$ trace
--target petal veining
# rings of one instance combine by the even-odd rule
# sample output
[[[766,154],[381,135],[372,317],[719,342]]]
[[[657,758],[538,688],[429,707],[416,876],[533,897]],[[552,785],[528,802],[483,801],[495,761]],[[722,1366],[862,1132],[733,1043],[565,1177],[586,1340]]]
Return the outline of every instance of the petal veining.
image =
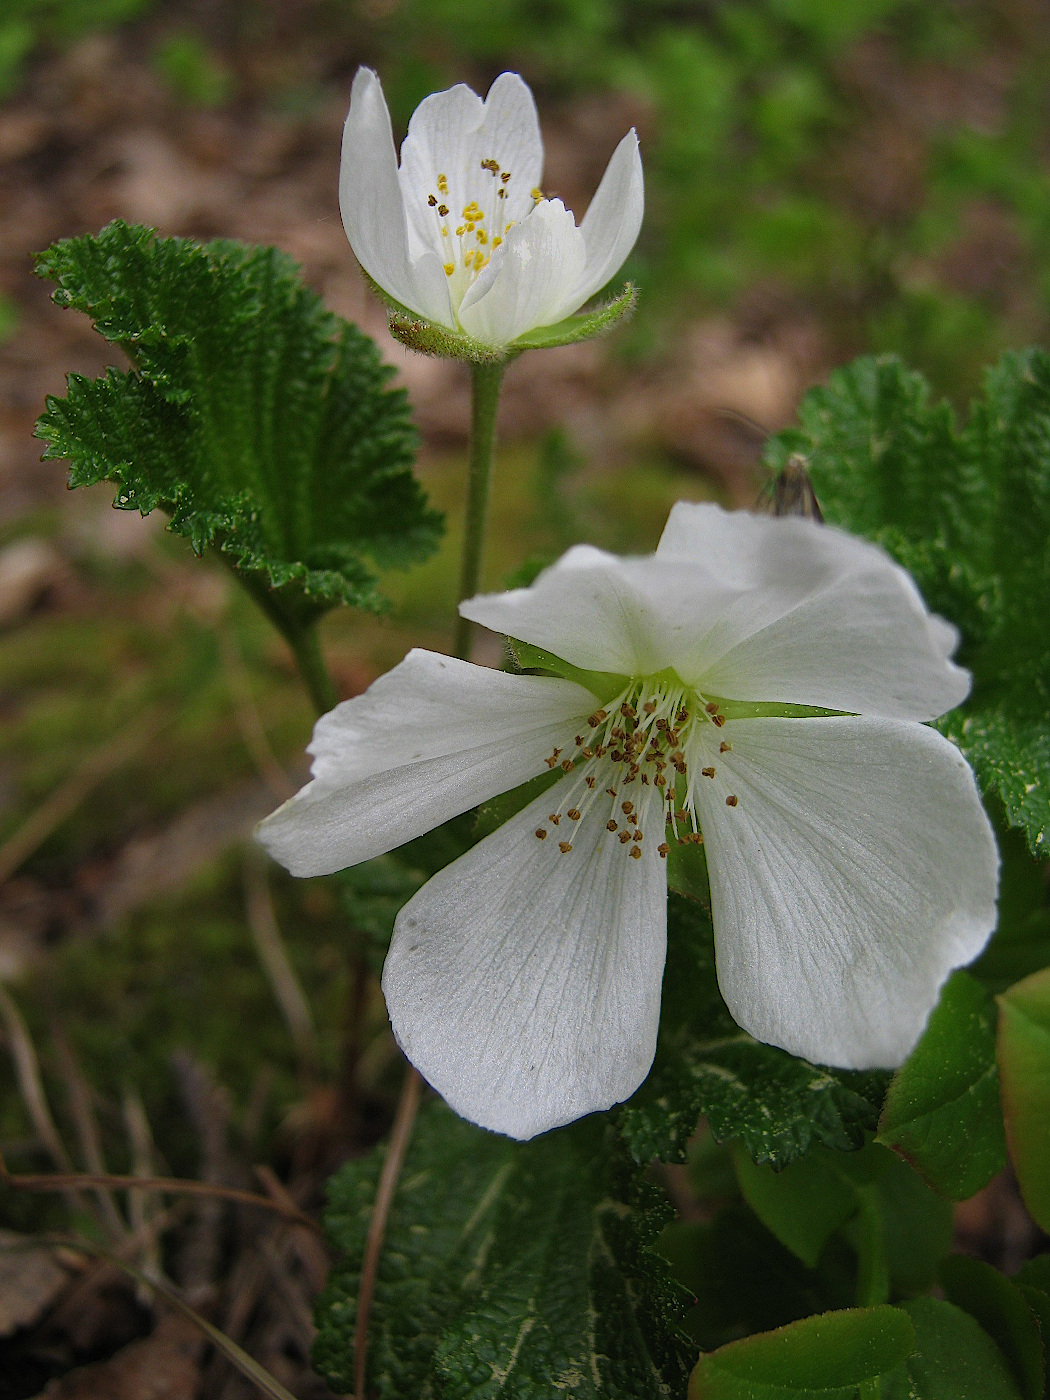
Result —
[[[459,1115],[490,1129],[522,1140],[628,1098],[648,1072],[655,1050],[666,936],[666,868],[650,845],[633,860],[608,836],[597,808],[574,827],[570,850],[563,852],[552,840],[536,841],[535,829],[552,802],[546,793],[485,840],[433,877],[399,913],[382,980],[395,1036],[410,1060]]]
[[[342,703],[317,723],[310,750],[314,755],[313,780],[261,824],[257,836],[272,856],[298,876],[329,873],[388,851],[498,793],[514,787],[543,771],[552,748],[571,742],[573,731],[596,703],[591,693],[571,682],[507,674],[416,649],[360,696]]]
[[[884,717],[929,720],[962,702],[970,688],[970,674],[949,660],[958,638],[954,628],[928,611],[912,579],[881,548],[833,528],[803,519],[779,519],[684,502],[674,506],[656,554],[667,562],[692,560],[716,576],[730,591],[723,611],[698,620],[691,636],[684,632],[674,664],[682,678],[724,698],[808,704]]]
[[[506,344],[532,328],[557,322],[579,306],[576,290],[583,272],[585,257],[584,242],[571,213],[557,200],[540,202],[529,216],[508,231],[502,245],[464,295],[457,314],[464,330],[483,343],[496,346]]]
[[[586,251],[586,263],[580,284],[576,289],[580,305],[604,287],[620,268],[636,242],[644,214],[644,183],[637,135],[633,129],[622,138],[614,152],[580,227]]]
[[[622,558],[588,546],[576,546],[540,574],[530,587],[470,599],[460,605],[462,615],[496,631],[542,647],[582,668],[639,676],[660,672],[693,647],[695,637],[730,605],[736,593],[723,586],[701,561],[657,557]]]
[[[439,257],[421,249],[411,252],[388,108],[377,76],[371,69],[359,68],[352,86],[350,110],[344,127],[339,186],[341,216],[351,247],[365,271],[385,291],[413,311],[443,325],[454,326],[445,275]]]
[[[729,751],[720,755],[711,780],[696,786],[710,873],[719,983],[736,1021],[752,1035],[818,1062],[852,1068],[896,1067],[914,1047],[948,973],[978,956],[995,925],[998,858],[995,841],[968,765],[955,747],[929,727],[905,721],[843,717],[806,719],[748,719],[726,724]]]

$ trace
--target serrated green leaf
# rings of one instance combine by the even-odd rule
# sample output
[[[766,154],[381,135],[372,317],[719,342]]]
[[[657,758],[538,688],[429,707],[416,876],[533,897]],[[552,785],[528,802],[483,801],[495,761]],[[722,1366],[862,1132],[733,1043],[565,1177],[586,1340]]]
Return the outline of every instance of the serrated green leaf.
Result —
[[[842,1151],[860,1147],[865,1131],[875,1127],[888,1076],[881,1072],[849,1072],[819,1067],[752,1039],[734,1023],[718,990],[710,916],[701,903],[671,893],[668,905],[668,951],[657,1053],[649,1078],[619,1112],[619,1126],[636,1160],[684,1161],[685,1146],[703,1113],[718,1141],[739,1138],[755,1160],[785,1166],[817,1142]]]
[[[264,605],[303,622],[342,602],[376,611],[384,607],[374,569],[418,561],[434,549],[442,526],[410,471],[416,441],[404,392],[387,387],[392,372],[367,336],[330,314],[299,280],[296,265],[276,250],[220,241],[201,246],[188,239],[158,239],[150,230],[117,222],[95,236],[63,240],[40,257],[38,272],[58,282],[55,301],[91,315],[100,334],[122,348],[135,366],[129,374],[113,369],[95,383],[73,375],[66,398],[51,398],[36,431],[48,444],[45,457],[71,460],[71,486],[109,480],[119,487],[115,505],[145,513],[160,507],[197,551],[216,546]]]
[[[1024,1400],[1042,1400],[1044,1392],[1044,1349],[1038,1322],[1020,1290],[1008,1279],[983,1261],[956,1255],[941,1265],[941,1279],[947,1300],[970,1314],[997,1344],[1005,1357]]]
[[[965,1400],[1023,1400],[1001,1350],[971,1316],[953,1304],[924,1296],[902,1304],[915,1327],[916,1349],[899,1369],[882,1379],[883,1400]]]
[[[689,1400],[833,1400],[854,1400],[858,1386],[899,1368],[915,1345],[915,1333],[908,1316],[898,1308],[883,1306],[865,1309],[850,1309],[807,1318],[770,1332],[735,1341],[701,1358],[690,1383]]]
[[[1006,1131],[1011,1157],[1025,1204],[1035,1220],[1045,1230],[1050,1229],[1050,1113],[1050,967],[1018,983],[998,998],[999,1008],[998,1056]]]
[[[915,576],[930,606],[953,620],[963,633],[959,659],[975,673],[972,699],[938,725],[967,755],[985,792],[1000,796],[1010,821],[1024,831],[1034,854],[1045,854],[1050,818],[1050,635],[1044,619],[1050,614],[1050,357],[1040,349],[1007,355],[989,374],[964,428],[958,428],[947,405],[932,403],[926,382],[891,358],[863,359],[833,375],[826,386],[813,390],[800,407],[800,427],[771,441],[766,460],[775,473],[796,453],[804,458],[827,520],[878,541]]]
[[[1005,1165],[1005,1145],[995,1053],[995,1010],[986,992],[969,974],[959,971],[948,981],[918,1045],[892,1079],[879,1123],[878,1140],[902,1154],[933,1187],[951,1200],[963,1200],[974,1194]]]
[[[676,1322],[685,1298],[650,1245],[671,1211],[621,1157],[599,1117],[521,1145],[473,1127],[432,1101],[420,1113],[390,1216],[371,1317],[368,1362],[370,1392],[383,1400],[405,1397],[537,1399],[565,1391],[581,1397],[664,1397],[684,1389],[686,1370]],[[329,1231],[345,1257],[319,1306],[316,1363],[338,1390],[352,1387],[354,1312],[359,1265],[382,1155],[345,1166],[330,1183]]]

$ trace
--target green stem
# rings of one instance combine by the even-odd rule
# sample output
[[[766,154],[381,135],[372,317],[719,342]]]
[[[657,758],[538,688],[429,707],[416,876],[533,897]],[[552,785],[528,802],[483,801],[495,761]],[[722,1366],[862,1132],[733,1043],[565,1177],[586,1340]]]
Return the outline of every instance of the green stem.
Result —
[[[467,502],[458,601],[474,596],[478,591],[481,569],[500,389],[506,363],[487,361],[472,364],[472,409]],[[472,623],[458,616],[455,635],[454,654],[463,659],[469,658],[472,635]]]
[[[859,1189],[860,1208],[858,1220],[857,1250],[858,1256],[857,1303],[859,1307],[870,1307],[887,1302],[890,1293],[884,1221],[877,1192],[873,1186]],[[875,1376],[859,1383],[857,1400],[882,1400],[881,1377]]]
[[[318,714],[325,714],[335,706],[338,700],[337,693],[321,651],[316,623],[302,625],[285,623],[281,629],[294,655],[299,672]]]

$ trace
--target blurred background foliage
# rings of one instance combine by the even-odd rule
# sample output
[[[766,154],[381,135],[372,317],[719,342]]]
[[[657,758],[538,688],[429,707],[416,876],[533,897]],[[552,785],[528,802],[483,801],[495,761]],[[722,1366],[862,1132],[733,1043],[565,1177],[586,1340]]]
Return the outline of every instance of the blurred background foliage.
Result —
[[[833,331],[841,357],[893,348],[931,376],[936,386],[960,400],[973,389],[981,367],[1005,348],[1043,338],[1050,307],[1050,185],[1047,180],[1047,68],[1050,29],[1043,6],[1023,0],[715,0],[453,0],[231,0],[214,4],[155,0],[7,0],[0,26],[0,92],[16,97],[35,55],[116,25],[136,25],[157,71],[186,105],[217,106],[256,97],[261,83],[275,105],[308,106],[365,60],[380,68],[398,128],[424,95],[461,78],[483,83],[506,66],[522,71],[546,106],[615,93],[642,128],[649,202],[644,238],[629,269],[648,294],[629,346],[641,355],[666,339],[668,325],[772,285],[782,297],[803,299]]]

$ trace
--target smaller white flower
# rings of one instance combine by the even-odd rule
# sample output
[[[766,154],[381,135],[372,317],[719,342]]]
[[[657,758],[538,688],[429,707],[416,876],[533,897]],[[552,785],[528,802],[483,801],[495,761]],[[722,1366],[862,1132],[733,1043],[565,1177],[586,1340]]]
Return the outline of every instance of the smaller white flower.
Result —
[[[622,559],[585,546],[572,549],[529,588],[473,599],[460,609],[470,619],[559,657],[575,679],[505,674],[421,650],[317,723],[312,781],[260,826],[262,844],[296,875],[322,875],[386,852],[476,804],[550,770],[555,784],[426,884],[399,913],[382,980],[393,1028],[407,1056],[462,1117],[523,1139],[627,1098],[647,1074],[655,1052],[666,935],[666,858],[672,842],[703,839],[708,859],[719,984],[734,1018],[751,1035],[821,1063],[857,1068],[897,1066],[914,1046],[947,975],[979,954],[995,924],[998,855],[971,771],[958,749],[925,723],[966,698],[970,676],[950,660],[958,634],[926,609],[910,577],[877,547],[809,520],[769,518],[680,502],[653,556]]]
[[[580,227],[559,199],[546,199],[541,192],[543,149],[535,105],[529,88],[516,73],[497,77],[484,101],[463,84],[425,98],[412,115],[398,165],[388,110],[377,74],[363,67],[355,75],[344,133],[340,177],[340,205],[346,234],[364,271],[390,298],[426,320],[496,351],[510,346],[526,332],[557,323],[576,311],[615,275],[636,241],[643,214],[643,183],[637,136],[633,130],[620,141]]]

